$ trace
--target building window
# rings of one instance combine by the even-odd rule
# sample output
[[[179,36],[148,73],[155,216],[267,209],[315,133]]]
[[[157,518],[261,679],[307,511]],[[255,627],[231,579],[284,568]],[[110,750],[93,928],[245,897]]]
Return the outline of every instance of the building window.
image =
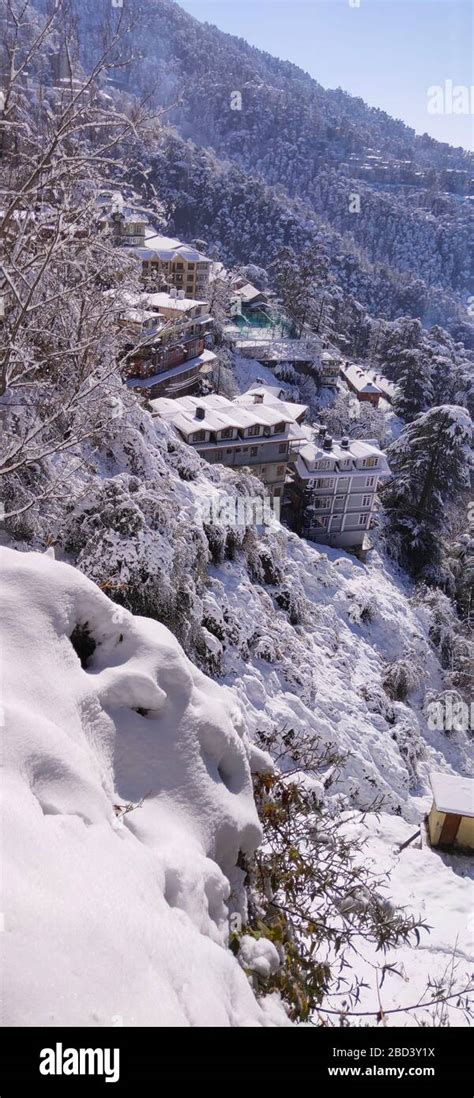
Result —
[[[322,497],[314,500],[314,505],[315,509],[320,510],[327,510],[330,505],[330,497]]]
[[[365,483],[366,487],[374,487],[374,486],[376,482],[376,478],[372,476],[373,477],[367,477]]]
[[[335,498],[335,504],[338,505],[342,505],[344,501],[344,496],[342,495],[336,495]]]
[[[315,482],[315,486],[317,489],[322,488],[332,489],[334,486],[334,479],[328,479],[318,478]]]
[[[191,440],[196,442],[205,440],[205,436],[206,432],[202,430],[191,435]]]
[[[232,438],[233,434],[233,429],[231,428],[226,428],[220,432],[220,437],[223,439]]]
[[[274,428],[274,433],[280,433],[284,432],[285,428],[285,423],[283,422],[279,422],[281,423],[276,424]]]
[[[379,460],[375,457],[369,457],[363,460],[363,466],[366,467],[373,467],[377,465]]]
[[[369,506],[371,501],[371,496],[369,495],[364,495],[362,499],[362,506]]]
[[[364,526],[367,524],[367,520],[368,516],[365,514],[360,514],[358,517],[358,525],[360,526]]]
[[[278,452],[281,453],[286,453],[287,451],[287,443],[281,443],[280,445],[279,443],[279,448]]]
[[[232,449],[231,448],[227,448],[229,449],[226,449],[226,454],[230,454],[232,453]]]
[[[285,467],[284,465],[278,465],[276,470],[277,476],[282,476],[284,475]]]
[[[250,449],[250,455],[252,456],[256,456],[258,452],[258,447],[256,446],[252,446]]]
[[[248,435],[250,436],[254,436],[259,434],[260,432],[260,426],[259,424],[251,426],[248,430]]]

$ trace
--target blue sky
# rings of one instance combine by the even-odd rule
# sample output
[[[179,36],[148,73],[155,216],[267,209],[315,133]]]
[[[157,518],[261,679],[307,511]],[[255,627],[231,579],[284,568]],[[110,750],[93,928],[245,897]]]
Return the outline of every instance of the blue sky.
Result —
[[[468,112],[448,113],[449,95],[446,91],[446,80],[469,89],[474,83],[474,6],[470,0],[360,0],[359,6],[351,6],[350,0],[178,0],[182,7],[199,20],[213,23],[223,30],[238,36],[278,57],[292,61],[307,71],[326,87],[339,87],[405,121],[419,133],[427,132],[439,140],[474,149],[474,87]],[[444,89],[439,102],[445,113],[428,113],[428,89],[434,85]]]

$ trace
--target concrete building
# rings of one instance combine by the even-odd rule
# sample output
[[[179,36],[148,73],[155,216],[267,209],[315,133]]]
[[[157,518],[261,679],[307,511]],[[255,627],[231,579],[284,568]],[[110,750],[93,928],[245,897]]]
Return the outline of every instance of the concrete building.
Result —
[[[169,294],[164,292],[136,295],[127,294],[121,324],[129,332],[132,341],[128,350],[128,362],[122,373],[129,388],[144,391],[150,398],[195,392],[202,376],[210,372],[217,361],[216,355],[205,346],[206,336],[212,323],[207,302],[203,300],[186,299],[181,292],[172,289]]]
[[[117,245],[135,247],[144,245],[146,231],[149,226],[148,218],[142,211],[138,211],[126,203],[125,199],[119,191],[109,196],[103,196],[101,200],[101,213],[98,223],[111,229],[114,241]]]
[[[138,247],[135,253],[142,263],[142,277],[148,288],[154,287],[158,290],[174,287],[183,291],[185,297],[196,299],[207,298],[212,261],[192,246],[177,239],[160,235],[149,229],[146,234],[143,246]]]
[[[232,401],[215,393],[205,398],[189,396],[176,400],[158,399],[151,402],[154,413],[172,424],[184,440],[210,463],[221,463],[232,468],[247,467],[267,485],[271,496],[282,497],[289,461],[296,456],[299,445],[304,439],[301,424],[307,410],[306,406],[283,402],[264,386],[258,386]]]
[[[390,470],[385,456],[375,440],[355,440],[345,437],[335,442],[323,426],[317,430],[302,427],[306,437],[299,449],[287,489],[288,506],[286,514],[289,524],[304,537],[327,545],[360,549],[370,548],[367,535],[374,509],[378,484],[390,476]]]
[[[185,297],[199,299],[207,297],[212,261],[192,246],[177,239],[157,233],[146,214],[129,203],[119,191],[111,195],[104,193],[99,200],[99,225],[110,228],[115,244],[130,247],[141,264],[143,280],[147,288],[166,291],[173,287],[182,291]]]
[[[341,361],[338,356],[326,350],[321,353],[320,360],[320,375],[323,386],[328,387],[337,388],[340,372]]]

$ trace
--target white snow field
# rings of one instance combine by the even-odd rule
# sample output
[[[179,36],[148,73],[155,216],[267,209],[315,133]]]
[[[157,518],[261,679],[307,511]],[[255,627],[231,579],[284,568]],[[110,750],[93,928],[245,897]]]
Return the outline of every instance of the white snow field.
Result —
[[[382,999],[385,1010],[416,1004],[431,977],[440,977],[455,959],[458,981],[474,970],[473,859],[409,847],[399,855],[397,847],[413,833],[430,805],[429,772],[473,773],[466,733],[430,731],[425,718],[426,693],[442,687],[442,670],[428,638],[430,611],[411,598],[407,581],[374,550],[367,566],[344,553],[311,545],[274,523],[252,548],[252,577],[246,553],[208,568],[208,583],[199,603],[210,641],[222,659],[221,687],[194,667],[170,632],[154,620],[134,617],[112,602],[79,571],[44,554],[3,550],[0,564],[1,588],[6,597],[2,688],[9,741],[4,773],[5,815],[4,943],[8,951],[4,995],[6,1024],[161,1025],[236,1026],[286,1024],[286,1016],[274,996],[258,1004],[242,970],[226,947],[230,913],[245,910],[237,852],[254,848],[260,833],[251,793],[249,762],[257,768],[260,756],[249,741],[274,728],[293,727],[298,737],[315,733],[348,756],[341,781],[328,793],[342,811],[364,809],[382,795],[383,813],[352,824],[360,853],[378,873],[390,872],[385,895],[430,924],[418,947],[393,949],[387,959],[403,972],[385,979]],[[353,965],[368,986],[357,1009],[378,1011],[375,967],[385,959],[361,942],[361,957]],[[414,672],[407,701],[391,701],[382,685],[388,666],[406,656]],[[87,623],[97,646],[84,670],[69,638],[75,625]],[[222,487],[201,479],[176,485],[184,503],[222,493]],[[246,963],[258,972],[270,971],[274,960],[249,939],[243,944]],[[429,1011],[387,1015],[388,1025],[433,1024]],[[376,1025],[374,1014],[351,1017],[352,1025]],[[113,805],[138,804],[142,806],[117,817]],[[463,1015],[451,1009],[451,1025],[463,1024]],[[158,574],[169,580],[164,560]]]
[[[2,549],[0,564],[3,638],[2,683],[7,741],[4,763],[4,993],[4,1025],[167,1026],[260,1026],[288,1024],[276,998],[257,1003],[246,976],[226,946],[230,912],[243,912],[241,871],[235,868],[239,850],[250,852],[259,841],[260,831],[252,796],[249,760],[252,752],[233,693],[214,683],[191,664],[170,632],[158,623],[123,612],[77,570],[46,555]],[[74,627],[86,624],[97,646],[84,669],[69,638]],[[125,813],[113,807],[139,803],[143,805]]]

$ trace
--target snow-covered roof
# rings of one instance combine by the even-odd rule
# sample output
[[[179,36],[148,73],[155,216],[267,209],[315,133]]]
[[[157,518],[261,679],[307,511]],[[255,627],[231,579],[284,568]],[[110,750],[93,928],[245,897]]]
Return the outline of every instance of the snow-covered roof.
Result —
[[[272,386],[264,384],[259,384],[253,386],[244,392],[234,398],[237,403],[246,404],[254,403],[254,396],[262,396],[264,402],[279,400],[284,390],[281,386]]]
[[[435,805],[439,811],[469,817],[474,817],[474,779],[441,772],[431,772],[430,779]]]
[[[229,428],[244,429],[257,425],[274,427],[279,423],[296,424],[298,412],[305,406],[286,404],[276,399],[273,404],[259,403],[246,406],[216,394],[205,397],[185,396],[178,400],[159,398],[152,402],[155,412],[173,423],[183,434],[188,435],[198,430],[219,431]],[[204,411],[204,418],[198,418],[195,411],[198,407]]]
[[[146,249],[155,252],[160,259],[170,261],[176,259],[182,258],[188,262],[205,262],[211,264],[211,260],[192,246],[177,239],[158,234],[152,229],[145,233],[146,241]]]
[[[391,473],[385,454],[380,448],[376,439],[348,439],[348,446],[342,446],[341,440],[332,440],[331,449],[325,449],[315,435],[314,430],[304,426],[302,430],[306,440],[304,444],[300,449],[297,464],[297,470],[302,479],[324,476],[330,477],[338,472],[337,463],[351,459],[351,466],[341,469],[341,475],[346,475],[350,472],[361,472],[360,467],[356,465],[356,461],[369,457],[376,457],[378,461],[377,473],[387,476]],[[314,465],[321,460],[329,460],[335,463],[335,468],[328,470],[315,470]]]
[[[370,380],[381,390],[382,394],[386,395],[391,399],[393,399],[395,395],[397,387],[395,383],[387,378],[382,374],[373,369],[368,369],[366,372]]]
[[[240,286],[235,290],[236,296],[240,297],[244,303],[249,303],[257,298],[266,296],[263,291],[258,290],[257,288],[250,283],[245,283],[244,285]]]
[[[99,219],[102,222],[109,220],[112,215],[120,215],[121,220],[133,223],[139,223],[145,226],[149,224],[147,215],[141,210],[133,207],[127,204],[121,192],[115,192],[111,195],[101,195],[99,198],[99,204],[103,211]]]
[[[128,322],[136,323],[143,323],[147,320],[154,319],[157,323],[163,318],[159,312],[137,307],[132,307],[121,314],[121,319],[122,319]]]
[[[198,306],[208,306],[208,301],[174,296],[167,292],[157,292],[155,293],[146,293],[144,296],[149,304],[159,309],[167,308],[177,312],[187,312]]]
[[[355,364],[348,365],[342,364],[340,368],[344,378],[350,383],[357,392],[383,395],[381,390],[370,378],[367,372]]]

